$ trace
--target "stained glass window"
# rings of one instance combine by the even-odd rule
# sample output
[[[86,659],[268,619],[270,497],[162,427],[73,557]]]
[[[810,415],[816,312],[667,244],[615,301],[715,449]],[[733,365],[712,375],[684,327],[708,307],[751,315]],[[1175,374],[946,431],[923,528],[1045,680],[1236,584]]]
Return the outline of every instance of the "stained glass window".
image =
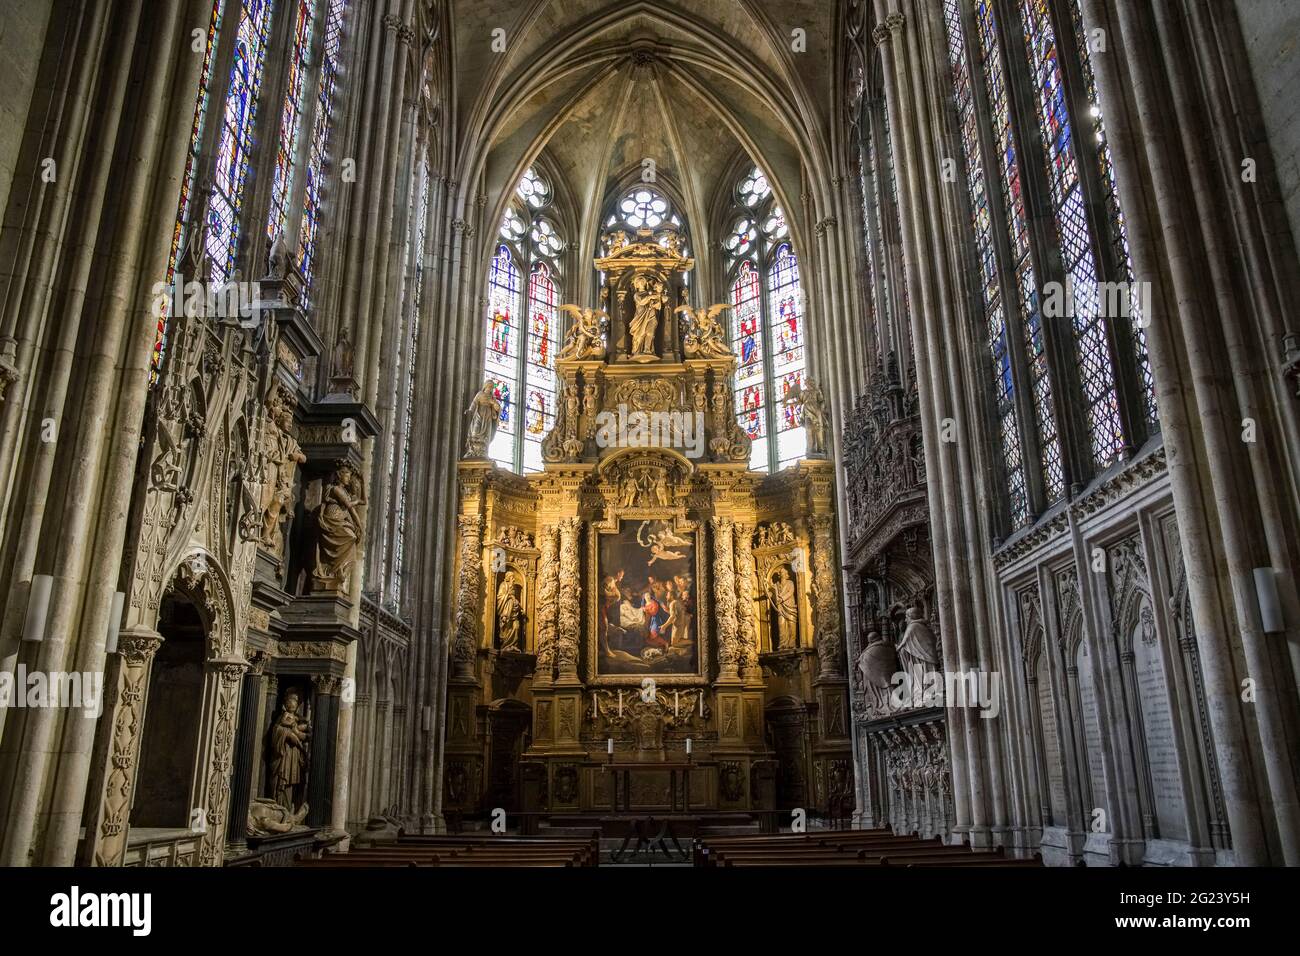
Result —
[[[501,413],[496,434],[489,448],[489,457],[504,467],[514,469],[514,437],[517,432],[518,414],[515,407],[519,390],[520,271],[509,248],[500,244],[491,264],[488,293],[485,371],[494,384],[494,392],[501,405]]]
[[[1106,207],[1115,259],[1122,271],[1120,278],[1132,290],[1136,288],[1125,220],[1120,205],[1110,147],[1107,141],[1092,68],[1087,37],[1082,22],[1078,0],[1068,0],[1085,87],[1093,133],[1097,144],[1097,161],[1100,168],[1100,182],[1105,194]],[[1139,297],[1130,293],[1129,302],[1133,332],[1135,356],[1142,394],[1143,410],[1149,427],[1157,424],[1153,377],[1147,350]]]
[[[782,242],[776,249],[768,271],[769,330],[772,355],[772,372],[775,379],[778,408],[776,432],[778,469],[806,455],[806,441],[801,411],[797,403],[786,399],[793,393],[802,394],[805,383],[805,355],[803,333],[803,297],[797,259],[788,242]]]
[[[764,331],[761,319],[761,290],[759,274],[751,260],[742,262],[732,288],[732,348],[739,360],[735,384],[735,409],[739,423],[751,440],[751,467],[757,470],[768,470],[766,395],[766,364],[764,358]]]
[[[273,240],[286,227],[287,208],[297,157],[298,144],[303,108],[304,75],[308,64],[313,27],[313,11],[316,0],[297,0],[292,45],[290,50],[285,100],[283,105],[271,185],[271,199],[267,227],[268,240]]]
[[[643,188],[635,191],[620,203],[619,210],[625,222],[634,229],[647,228],[654,229],[666,221],[670,207],[668,201],[656,192]]]
[[[325,167],[333,124],[333,113],[340,68],[340,54],[343,23],[349,0],[329,0],[325,18],[321,70],[316,100],[316,108],[305,173],[304,209],[299,238],[299,263],[304,279],[304,296],[308,304],[315,274]]]
[[[1106,328],[1102,318],[1098,290],[1098,272],[1092,249],[1076,155],[1054,30],[1045,0],[1021,0],[1025,41],[1036,83],[1039,129],[1048,162],[1048,182],[1056,219],[1064,270],[1073,285],[1073,328],[1094,461],[1099,468],[1117,459],[1125,443]]]
[[[735,209],[732,228],[722,244],[728,258],[731,291],[730,340],[738,361],[734,384],[734,405],[738,423],[751,440],[750,468],[763,471],[779,469],[805,456],[807,445],[798,401],[785,402],[786,397],[802,391],[806,382],[806,361],[803,320],[804,304],[798,261],[789,238],[789,228],[783,208],[776,202],[768,179],[756,166],[740,178],[734,193]]]
[[[1029,508],[1020,442],[1019,422],[1015,404],[1015,388],[999,276],[999,267],[993,240],[993,228],[984,168],[980,152],[974,93],[957,0],[945,0],[944,11],[948,34],[948,51],[959,115],[961,136],[987,325],[987,339],[994,375],[994,406],[997,424],[997,439],[1007,486],[1012,523],[1018,526],[1028,520]]]
[[[1052,382],[1049,373],[1039,311],[1038,292],[1032,263],[1019,160],[1010,120],[1005,78],[999,56],[996,21],[990,0],[977,0],[974,9],[994,142],[998,153],[998,169],[1003,210],[1007,219],[1017,294],[1015,318],[1025,355],[1037,431],[1040,459],[1039,463],[1047,499],[1052,502],[1064,494],[1064,478],[1061,454],[1053,407]],[[1005,331],[997,331],[1005,324],[992,320],[990,340],[994,341],[1007,338]],[[1009,383],[1008,367],[998,373]],[[998,346],[993,346],[996,364]],[[1008,317],[1004,303],[1003,318]]]
[[[207,251],[212,263],[213,282],[225,282],[233,276],[238,246],[241,211],[252,146],[253,128],[262,81],[273,10],[273,0],[239,0],[234,53],[215,156],[214,189],[208,215]]]
[[[558,293],[550,269],[545,262],[539,262],[533,268],[529,283],[529,327],[526,369],[526,406],[524,416],[524,472],[542,470],[541,441],[555,424],[556,388],[555,366]]]
[[[534,472],[543,469],[541,443],[554,426],[558,400],[555,365],[560,339],[559,317],[561,266],[559,257],[567,246],[551,213],[552,189],[535,168],[528,168],[517,183],[513,200],[501,220],[497,253],[490,269],[485,374],[497,384],[498,398],[503,401],[502,423],[488,453],[492,459],[507,469]],[[521,279],[527,275],[526,295]]]
[[[166,286],[170,288],[175,280],[179,257],[184,241],[184,231],[189,216],[210,92],[212,60],[220,29],[223,0],[214,0],[205,43],[198,90],[191,127],[190,143],[187,152],[166,274]],[[151,371],[151,381],[157,379],[166,346],[168,314],[165,302],[163,309],[158,317]],[[189,276],[185,281],[195,278]]]

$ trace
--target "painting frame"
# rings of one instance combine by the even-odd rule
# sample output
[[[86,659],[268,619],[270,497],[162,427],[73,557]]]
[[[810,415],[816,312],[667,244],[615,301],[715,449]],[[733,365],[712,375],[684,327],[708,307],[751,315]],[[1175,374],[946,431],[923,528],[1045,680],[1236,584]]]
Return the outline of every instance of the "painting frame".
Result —
[[[667,509],[654,512],[637,510],[619,513],[604,521],[591,523],[588,538],[588,596],[586,666],[585,682],[592,687],[641,687],[644,677],[653,677],[656,687],[707,687],[709,683],[710,652],[711,646],[708,609],[710,603],[703,596],[708,582],[706,554],[711,546],[702,523],[683,518],[679,511]],[[602,542],[626,534],[629,527],[636,527],[646,521],[662,523],[681,536],[690,536],[693,544],[692,568],[696,609],[694,624],[696,649],[695,668],[689,672],[649,671],[631,673],[601,673],[601,591],[607,569],[602,566]]]

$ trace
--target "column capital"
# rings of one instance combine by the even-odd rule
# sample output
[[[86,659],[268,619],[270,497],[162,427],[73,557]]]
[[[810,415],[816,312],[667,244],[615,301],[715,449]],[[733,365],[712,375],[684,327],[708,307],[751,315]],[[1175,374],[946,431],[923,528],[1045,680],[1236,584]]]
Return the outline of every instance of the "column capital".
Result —
[[[117,653],[124,663],[128,665],[138,666],[148,664],[161,646],[164,640],[158,633],[151,631],[138,631],[133,633],[124,633],[119,636]]]

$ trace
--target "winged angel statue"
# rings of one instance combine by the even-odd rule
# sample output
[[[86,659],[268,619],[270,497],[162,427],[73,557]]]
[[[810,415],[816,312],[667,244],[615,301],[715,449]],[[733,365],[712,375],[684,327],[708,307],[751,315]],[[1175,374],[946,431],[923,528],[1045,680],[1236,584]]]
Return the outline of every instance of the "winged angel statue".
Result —
[[[685,315],[689,328],[683,339],[684,353],[689,357],[714,357],[731,355],[731,350],[727,344],[723,327],[716,317],[732,306],[725,304],[718,304],[706,308],[694,309],[687,305],[679,305],[675,311]]]
[[[603,354],[605,347],[603,339],[603,322],[610,318],[604,310],[588,308],[584,309],[572,304],[563,304],[559,308],[572,316],[574,322],[559,357],[567,359],[582,359],[599,357]]]

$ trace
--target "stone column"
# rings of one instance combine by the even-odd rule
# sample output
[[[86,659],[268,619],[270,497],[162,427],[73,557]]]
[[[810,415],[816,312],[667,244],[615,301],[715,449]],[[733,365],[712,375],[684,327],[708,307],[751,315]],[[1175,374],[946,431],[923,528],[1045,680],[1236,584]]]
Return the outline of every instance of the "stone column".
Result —
[[[94,752],[107,756],[95,768],[90,792],[104,794],[85,819],[86,835],[77,858],[78,865],[119,866],[125,856],[136,770],[144,724],[151,664],[164,639],[157,632],[142,630],[120,635],[117,654],[110,656],[105,681],[105,708],[98,725]]]
[[[306,799],[309,806],[307,825],[314,827],[329,826],[333,816],[334,781],[338,723],[340,678],[329,675],[314,675],[312,679],[314,690],[310,746],[311,754],[306,792]]]
[[[459,520],[460,543],[458,581],[455,602],[455,617],[453,642],[454,678],[473,678],[478,646],[478,627],[482,612],[482,519],[477,515],[463,515]]]
[[[1133,5],[1107,0],[1082,0],[1083,28],[1104,31],[1108,52],[1092,57],[1121,203],[1127,214],[1135,277],[1148,285],[1152,301],[1146,332],[1191,604],[1205,673],[1205,693],[1236,861],[1244,866],[1300,862],[1300,808],[1292,758],[1298,747],[1293,722],[1296,661],[1285,664],[1261,626],[1252,569],[1267,566],[1277,570],[1289,624],[1285,639],[1291,655],[1297,646],[1296,544],[1290,530],[1299,519],[1287,473],[1294,474],[1296,404],[1275,362],[1288,320],[1287,304],[1299,298],[1295,244],[1276,201],[1279,189],[1270,154],[1260,138],[1261,119],[1235,12],[1227,5]],[[1255,682],[1255,702],[1242,706],[1242,680]],[[1242,441],[1244,420],[1255,423],[1255,442]],[[1249,157],[1257,166],[1254,181],[1245,179],[1243,163]]]
[[[202,718],[199,730],[199,745],[193,779],[193,792],[199,802],[194,809],[201,812],[198,825],[203,830],[199,851],[199,866],[221,866],[231,793],[230,778],[235,739],[235,725],[242,678],[247,666],[244,660],[215,659],[205,662]]]
[[[717,684],[739,684],[739,665],[742,659],[742,650],[737,628],[736,609],[736,585],[733,552],[734,521],[729,518],[714,517],[710,521],[713,531],[714,561],[714,609],[717,623],[719,675]]]
[[[249,670],[245,673],[241,692],[231,779],[230,809],[226,831],[227,848],[237,852],[246,848],[247,818],[251,801],[255,770],[254,762],[257,737],[261,729],[259,719],[261,709],[264,659],[258,653],[250,659]]]

